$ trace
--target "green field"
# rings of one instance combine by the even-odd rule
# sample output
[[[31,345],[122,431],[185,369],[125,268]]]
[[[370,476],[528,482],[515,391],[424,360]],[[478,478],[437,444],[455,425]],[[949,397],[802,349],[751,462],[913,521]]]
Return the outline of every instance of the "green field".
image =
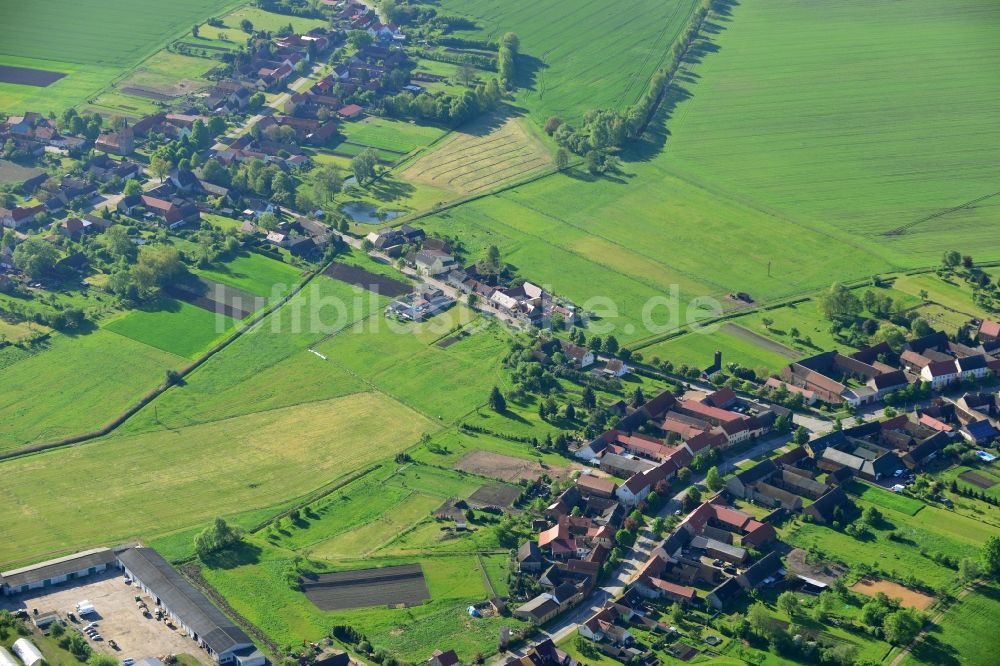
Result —
[[[397,658],[413,662],[424,659],[430,646],[445,642],[465,660],[471,661],[477,652],[493,649],[500,626],[519,627],[523,623],[512,618],[471,619],[466,612],[467,604],[485,601],[487,593],[477,558],[473,555],[450,555],[420,559],[432,601],[407,609],[368,608],[337,612],[323,612],[308,602],[300,592],[291,590],[284,579],[284,572],[294,552],[271,547],[261,539],[250,542],[261,548],[254,561],[231,568],[203,568],[205,577],[239,613],[248,619],[281,645],[300,642],[304,638],[315,641],[328,634],[332,625],[349,624],[367,635],[374,645],[384,649]],[[335,568],[346,569],[414,563],[413,558],[369,558]]]
[[[126,431],[137,432],[154,429],[182,427],[210,421],[327,399],[365,390],[365,384],[336,363],[324,360],[307,350],[311,346],[333,333],[369,316],[383,301],[370,302],[368,293],[322,276],[315,279],[288,303],[188,376],[183,386],[175,388],[157,400],[155,411],[148,409],[138,414],[123,426]],[[343,315],[333,306],[335,302],[345,304]]]
[[[864,501],[882,508],[890,509],[908,516],[914,516],[927,506],[924,503],[916,499],[875,487],[859,481],[854,481],[845,489]]]
[[[507,348],[507,337],[501,326],[494,325],[443,349],[431,343],[448,333],[448,327],[436,327],[438,317],[416,327],[403,327],[395,332],[380,314],[375,318],[364,321],[316,346],[317,350],[380,390],[434,419],[450,422],[485,403],[491,387],[500,381],[501,362]],[[451,322],[447,313],[441,316],[449,328]]]
[[[150,0],[133,0],[125,12],[117,0],[94,0],[84,3],[60,0],[43,3],[24,3],[17,0],[0,0],[0,12],[7,26],[17,25],[17,29],[8,30],[0,44],[0,64],[35,68],[69,73],[66,77],[45,88],[11,84],[0,84],[0,110],[17,114],[29,110],[56,111],[79,104],[163,47],[169,39],[190,30],[190,26],[204,18],[207,13],[235,4],[234,0],[177,0],[167,3]],[[109,39],[108,29],[114,30],[114,38]]]
[[[906,666],[948,666],[952,665],[975,666],[996,663],[996,643],[994,639],[995,621],[1000,609],[1000,590],[995,583],[981,586],[963,599],[948,611],[938,623],[938,627],[927,634],[915,647],[902,663]]]
[[[725,294],[745,290],[758,302],[807,293],[838,279],[846,281],[892,270],[937,263],[943,246],[963,247],[983,260],[1000,254],[1000,238],[981,223],[930,221],[896,237],[879,235],[921,217],[993,191],[1000,168],[994,159],[1000,141],[997,96],[996,5],[978,0],[944,8],[928,0],[909,0],[887,13],[864,1],[824,4],[767,0],[733,5],[730,17],[716,18],[708,51],[672,91],[665,115],[653,123],[646,137],[626,150],[623,174],[608,178],[556,175],[425,219],[429,228],[461,236],[473,255],[496,243],[507,259],[532,278],[582,304],[595,295],[612,300],[618,313],[602,319],[614,322],[619,340],[639,340],[669,331],[643,323],[642,307],[677,284],[682,315],[675,324],[685,324],[683,306],[697,296],[713,296],[726,308]],[[486,33],[519,32],[522,3],[454,4],[454,10],[476,15]],[[525,53],[546,52],[543,83],[578,59],[551,43],[533,49],[530,27],[520,35]],[[539,20],[536,29],[545,39],[577,21],[597,16],[591,6],[554,26]],[[538,118],[550,113],[548,87],[539,100],[526,93],[523,102]],[[523,3],[532,19],[559,3]],[[918,76],[908,74],[912,61],[936,62]],[[620,49],[591,34],[590,42],[609,54]],[[940,58],[944,43],[962,44]]]
[[[240,559],[239,566],[203,567],[204,574],[238,611],[263,629],[279,645],[304,638],[311,640],[328,631],[330,625],[345,622],[366,633],[373,645],[409,659],[419,657],[432,641],[445,641],[468,658],[491,647],[499,619],[473,620],[464,612],[467,605],[487,599],[486,578],[502,591],[506,585],[507,551],[499,546],[487,524],[459,537],[442,531],[442,525],[430,516],[447,498],[467,498],[485,479],[465,474],[417,464],[396,465],[388,463],[306,507],[297,520],[282,519],[250,540],[253,555]],[[409,609],[366,608],[332,613],[319,611],[298,592],[290,589],[281,576],[288,561],[297,554],[308,558],[314,571],[341,570],[419,562],[426,575],[431,601]],[[506,626],[518,626],[518,621],[503,617]]]
[[[506,0],[500,3],[489,0],[444,0],[440,4],[439,13],[468,16],[476,21],[479,29],[456,34],[479,39],[497,39],[506,32],[516,32],[521,42],[518,76],[518,101],[526,106],[539,126],[552,114],[576,121],[586,111],[594,108],[624,106],[632,103],[644,93],[646,83],[667,57],[671,43],[685,27],[696,5],[695,0],[636,0],[625,6],[593,0],[577,0],[569,12],[561,0]]]
[[[686,334],[642,349],[643,359],[650,360],[656,358],[673,361],[675,368],[683,364],[700,369],[712,364],[714,351],[721,351],[723,355],[723,363],[737,362],[750,369],[763,368],[770,372],[776,372],[791,362],[792,358],[763,347],[721,329],[717,332],[705,334],[697,332]]]
[[[932,265],[939,260],[943,245],[962,247],[982,259],[1000,257],[1000,232],[984,228],[975,210],[917,224],[900,236],[880,235],[997,190],[1000,165],[995,159],[1000,141],[1000,91],[995,74],[1000,68],[1000,5],[988,0],[961,0],[944,5],[933,0],[907,0],[886,11],[884,5],[858,0],[830,3],[804,3],[791,0],[760,0],[735,4],[722,32],[713,38],[719,52],[706,56],[697,84],[684,85],[693,96],[677,108],[665,154],[672,170],[693,182],[708,183],[726,197],[748,200],[783,217],[794,230],[828,228],[848,233],[856,243],[879,253],[892,263],[907,266]],[[793,257],[808,257],[795,243]],[[913,62],[929,63],[916,73]]]
[[[99,428],[164,380],[166,370],[180,367],[187,362],[182,358],[109,332],[100,330],[91,334],[72,338],[56,334],[49,348],[0,370],[0,439],[0,450],[8,450],[32,443],[56,440]]]
[[[199,269],[194,272],[205,277],[245,291],[258,296],[277,298],[285,294],[302,280],[302,270],[257,253],[250,253],[238,257],[228,263],[218,265],[210,269]]]
[[[6,538],[0,541],[0,562],[29,561],[100,544],[116,544],[132,538],[150,538],[206,522],[219,515],[235,514],[276,505],[331,483],[413,444],[421,433],[434,427],[428,420],[387,397],[370,392],[178,429],[109,437],[83,445],[0,463],[0,493],[8,500],[4,520]]]
[[[344,124],[341,129],[351,143],[379,148],[398,153],[408,153],[416,149],[427,145],[440,137],[445,133],[443,129],[390,119],[370,116],[360,121]]]
[[[194,359],[209,348],[212,344],[232,331],[236,322],[231,318],[173,299],[167,299],[162,303],[163,309],[152,311],[137,310],[106,324],[104,328],[120,335],[176,355]]]
[[[326,22],[321,20],[309,18],[297,17],[265,11],[254,7],[242,7],[223,17],[223,27],[216,27],[205,24],[199,27],[199,35],[209,40],[217,39],[218,33],[224,33],[228,35],[230,41],[237,42],[243,42],[247,35],[239,27],[241,20],[250,20],[255,30],[272,32],[291,24],[293,29],[300,32],[305,32],[316,27],[326,27]],[[197,43],[188,33],[187,40],[193,43]],[[229,2],[230,6],[237,3]],[[222,3],[223,7],[228,3]]]

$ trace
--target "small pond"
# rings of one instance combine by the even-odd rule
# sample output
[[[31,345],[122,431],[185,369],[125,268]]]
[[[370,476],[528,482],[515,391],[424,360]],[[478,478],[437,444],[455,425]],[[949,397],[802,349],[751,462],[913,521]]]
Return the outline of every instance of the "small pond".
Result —
[[[404,215],[403,211],[382,211],[382,220],[377,214],[377,208],[369,203],[359,202],[353,202],[341,206],[340,211],[349,217],[355,222],[363,224],[377,225]]]

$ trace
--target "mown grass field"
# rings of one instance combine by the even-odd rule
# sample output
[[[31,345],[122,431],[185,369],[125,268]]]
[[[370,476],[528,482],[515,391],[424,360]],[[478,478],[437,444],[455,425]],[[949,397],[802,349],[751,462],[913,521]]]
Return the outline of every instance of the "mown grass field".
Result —
[[[859,481],[854,481],[848,486],[847,490],[861,499],[878,507],[890,509],[908,516],[914,516],[927,506],[924,503],[916,499],[897,493],[892,492],[863,483]]]
[[[443,135],[445,130],[435,127],[373,116],[369,116],[359,121],[342,124],[340,129],[350,142],[400,153],[407,153],[431,143]]]
[[[165,299],[162,310],[150,311],[136,310],[106,324],[105,329],[136,341],[179,356],[194,359],[223,337],[233,330],[236,323],[234,319],[173,299]]]
[[[632,103],[644,93],[646,83],[667,56],[671,43],[684,28],[696,4],[693,0],[637,0],[626,7],[594,0],[580,0],[573,4],[573,11],[566,11],[566,4],[558,0],[509,0],[499,3],[488,0],[443,0],[438,13],[471,17],[477,24],[478,30],[457,32],[462,36],[499,39],[506,31],[519,35],[523,57],[519,59],[517,100],[528,108],[535,122],[541,125],[548,116],[557,115],[569,120],[579,119],[588,109],[625,106]]]
[[[483,478],[419,464],[396,464],[389,462],[304,508],[298,519],[285,518],[252,537],[244,555],[227,562],[202,567],[206,578],[241,612],[280,644],[304,638],[310,641],[327,632],[332,624],[346,623],[367,634],[372,645],[412,659],[427,650],[428,641],[445,641],[470,658],[492,644],[497,620],[469,619],[465,607],[487,599],[486,577],[502,591],[506,585],[507,551],[499,546],[488,525],[477,526],[475,532],[461,536],[446,535],[430,514],[448,498],[465,498],[484,482]],[[290,560],[298,554],[308,559],[315,571],[331,571],[419,563],[425,573],[431,601],[409,609],[388,609],[383,606],[328,613],[319,610],[285,582],[283,574]],[[484,550],[481,561],[475,552]]]
[[[6,538],[0,541],[0,562],[41,559],[47,555],[142,537],[149,538],[205,522],[217,516],[273,506],[312,491],[408,447],[433,426],[427,419],[377,392],[360,394],[183,428],[105,438],[87,444],[0,463],[0,492],[7,499],[4,520]]]
[[[478,406],[484,404],[492,386],[500,383],[501,363],[507,348],[507,335],[500,325],[491,325],[445,348],[438,347],[433,342],[446,336],[454,324],[447,313],[416,326],[398,324],[392,327],[379,313],[371,318],[360,322],[315,347],[336,364],[361,377],[367,383],[436,420],[451,422]]]
[[[406,167],[399,175],[405,179],[467,194],[491,189],[511,180],[523,178],[550,165],[552,161],[550,153],[524,124],[524,121],[511,117],[496,117],[490,116],[466,126],[443,141],[430,152]]]
[[[430,645],[446,642],[465,660],[471,660],[485,646],[495,644],[500,626],[519,627],[523,623],[512,618],[472,619],[466,612],[467,604],[485,600],[487,593],[480,568],[475,555],[450,555],[424,558],[420,561],[432,599],[423,605],[405,609],[371,608],[337,612],[323,612],[307,601],[301,592],[290,589],[284,579],[284,573],[295,552],[273,547],[256,538],[253,542],[261,549],[255,561],[230,568],[202,569],[206,579],[222,594],[236,610],[280,644],[297,643],[303,639],[316,640],[328,634],[332,625],[349,624],[367,635],[374,644],[400,659],[415,662],[424,658]],[[369,558],[338,566],[331,565],[331,570],[352,569],[413,563],[413,558]]]
[[[196,273],[258,296],[277,298],[287,293],[302,280],[303,275],[300,269],[256,253],[250,253],[238,257],[228,263],[218,265],[210,269],[197,269]]]
[[[791,358],[734,335],[722,327],[716,332],[709,333],[691,332],[642,349],[643,359],[650,360],[656,358],[673,361],[675,368],[686,365],[700,369],[712,364],[714,351],[721,351],[723,355],[723,364],[735,362],[752,369],[764,368],[773,373],[791,362]]]
[[[295,31],[304,32],[316,27],[325,27],[328,23],[323,20],[286,15],[265,11],[255,7],[244,6],[222,17],[223,21],[223,27],[210,26],[206,24],[199,26],[199,35],[210,40],[217,39],[219,33],[226,33],[230,40],[236,42],[243,42],[247,36],[240,28],[240,21],[245,20],[250,20],[256,30],[261,30],[273,32],[290,24]],[[237,3],[229,2],[229,7]],[[227,4],[222,2],[223,8]],[[202,16],[207,15],[203,11]]]
[[[164,380],[166,370],[179,368],[187,363],[185,359],[107,331],[100,331],[72,338],[55,334],[48,349],[12,364],[0,371],[0,450],[8,450],[32,443],[50,441],[97,429]]]
[[[166,3],[149,0],[135,0],[125,12],[116,0],[95,0],[85,3],[57,0],[45,3],[24,3],[17,0],[3,0],[0,4],[0,14],[9,28],[0,44],[0,64],[14,65],[65,72],[69,75],[45,88],[0,83],[0,110],[18,114],[26,110],[57,111],[82,103],[91,95],[163,47],[170,38],[190,28],[208,13],[235,4],[234,0],[182,0]],[[113,30],[114,38],[109,38],[108,30]]]

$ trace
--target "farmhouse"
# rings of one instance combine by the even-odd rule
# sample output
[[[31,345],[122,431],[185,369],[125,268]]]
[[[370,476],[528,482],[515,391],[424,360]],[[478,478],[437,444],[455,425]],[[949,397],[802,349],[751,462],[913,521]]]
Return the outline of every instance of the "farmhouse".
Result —
[[[99,573],[104,571],[116,562],[115,553],[108,548],[99,548],[29,566],[0,573],[0,594],[14,595],[26,593],[33,590],[46,588]]]
[[[897,372],[897,369],[873,359],[870,350],[862,350],[850,356],[843,355],[836,351],[828,351],[788,364],[781,372],[781,378],[787,383],[813,392],[819,399],[832,404],[847,404],[854,406],[878,400],[886,393],[906,385],[905,378],[896,373],[875,382],[880,375]],[[872,359],[872,364],[861,359]]]
[[[841,488],[837,487],[832,489],[808,506],[803,509],[803,513],[810,515],[817,523],[825,524],[833,521],[835,509],[843,504],[847,501],[847,496]]]
[[[591,474],[582,474],[577,479],[576,484],[583,496],[587,497],[594,496],[608,498],[613,498],[617,489],[617,485],[612,479],[600,478]]]
[[[35,206],[31,207],[16,207],[9,209],[0,207],[0,226],[11,228],[16,230],[20,230],[35,221],[40,214],[45,210],[43,206]]]
[[[164,609],[170,617],[184,628],[198,644],[205,648],[217,663],[241,666],[263,666],[265,659],[262,653],[257,650],[248,636],[213,605],[153,549],[141,547],[126,550],[119,555],[119,559],[127,574]]]

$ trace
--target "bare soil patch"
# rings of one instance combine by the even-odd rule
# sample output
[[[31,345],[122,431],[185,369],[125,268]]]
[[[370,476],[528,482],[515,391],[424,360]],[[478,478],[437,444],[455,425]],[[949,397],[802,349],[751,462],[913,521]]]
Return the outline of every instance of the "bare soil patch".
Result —
[[[59,72],[20,67],[0,65],[0,83],[7,83],[32,86],[37,87],[46,87],[66,76],[66,74]]]
[[[321,610],[330,611],[386,605],[391,607],[419,605],[430,598],[423,572],[419,564],[333,573],[316,574],[301,578],[303,593]]]
[[[486,484],[477,489],[467,500],[467,503],[474,508],[489,507],[510,508],[520,495],[520,491],[517,487],[494,484]]]
[[[138,97],[142,97],[156,101],[169,101],[178,96],[176,95],[172,95],[142,87],[134,86],[125,86],[120,89],[124,93]]]
[[[893,582],[884,580],[862,580],[854,585],[849,589],[874,598],[881,591],[889,597],[899,599],[902,606],[919,610],[924,610],[934,602],[934,597],[915,591]]]
[[[728,323],[723,326],[723,330],[731,334],[755,345],[792,359],[798,358],[801,356],[800,352],[736,324]]]
[[[402,178],[464,193],[483,191],[538,170],[551,164],[551,157],[545,147],[527,132],[519,120],[513,117],[487,117],[468,126],[445,140],[438,149],[419,159],[400,173]]]
[[[959,479],[983,489],[988,489],[997,484],[994,481],[973,471],[966,471],[959,475]]]
[[[357,267],[339,263],[334,263],[324,272],[327,276],[340,281],[355,285],[373,292],[390,297],[397,297],[411,292],[412,288],[409,284],[384,276],[373,273]]]
[[[567,475],[579,466],[573,466],[562,469],[555,469],[541,463],[485,451],[474,451],[467,454],[457,461],[454,467],[458,470],[511,482],[515,482],[523,479],[536,480],[544,474],[554,477],[561,477]]]

